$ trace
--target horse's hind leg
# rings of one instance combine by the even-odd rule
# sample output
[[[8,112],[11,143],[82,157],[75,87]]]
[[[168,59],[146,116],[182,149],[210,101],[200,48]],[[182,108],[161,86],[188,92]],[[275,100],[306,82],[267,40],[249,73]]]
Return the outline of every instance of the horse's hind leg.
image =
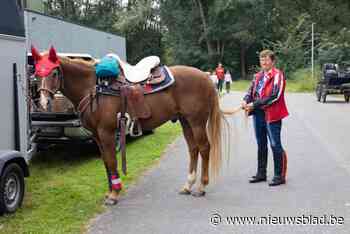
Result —
[[[117,203],[119,195],[119,193],[121,189],[121,182],[119,176],[119,174],[117,168],[117,162],[115,152],[116,154],[115,147],[115,140],[114,136],[115,132],[112,130],[102,129],[98,131],[98,132],[100,143],[102,150],[102,156],[104,163],[106,167],[107,175],[109,176],[108,181],[109,184],[111,189],[105,201],[107,205],[113,205]]]
[[[206,125],[205,124],[201,125],[192,127],[192,129],[194,136],[196,142],[199,148],[200,154],[202,159],[201,178],[201,182],[197,190],[197,191],[192,192],[192,195],[197,197],[204,196],[205,194],[205,187],[208,185],[209,181],[209,159],[210,145],[208,139],[208,137],[206,131]]]
[[[184,136],[188,146],[190,157],[189,169],[189,173],[187,179],[187,181],[184,186],[179,193],[179,194],[183,194],[187,195],[191,194],[191,189],[196,180],[198,159],[199,150],[195,141],[194,138],[191,127],[188,122],[187,120],[182,117],[180,118],[179,119],[183,130]]]

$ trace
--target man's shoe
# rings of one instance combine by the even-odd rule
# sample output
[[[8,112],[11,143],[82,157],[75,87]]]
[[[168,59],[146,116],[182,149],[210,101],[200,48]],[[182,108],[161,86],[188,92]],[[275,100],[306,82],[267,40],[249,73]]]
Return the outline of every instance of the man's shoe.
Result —
[[[266,176],[253,176],[255,177],[251,177],[253,178],[249,180],[249,183],[255,183],[262,182],[266,181]]]
[[[285,179],[281,177],[274,177],[270,183],[269,182],[269,186],[276,186],[281,185],[286,183]]]
[[[260,174],[258,173],[250,177],[253,178],[262,177],[266,177],[266,175],[264,174]]]

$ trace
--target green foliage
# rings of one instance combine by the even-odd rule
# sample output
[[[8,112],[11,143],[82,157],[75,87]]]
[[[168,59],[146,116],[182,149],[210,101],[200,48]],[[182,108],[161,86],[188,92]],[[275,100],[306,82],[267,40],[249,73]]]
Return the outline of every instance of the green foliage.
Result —
[[[306,14],[302,14],[302,15],[295,17],[295,21],[286,27],[282,31],[284,36],[283,36],[282,40],[272,41],[266,41],[264,48],[271,48],[276,54],[278,58],[277,61],[277,66],[282,69],[285,73],[287,75],[297,69],[302,67],[308,63],[308,59],[309,51],[308,47],[310,35],[309,28],[310,24],[309,20],[310,16]]]
[[[312,92],[315,90],[317,82],[320,79],[321,73],[320,67],[316,67],[314,71],[314,76],[312,79],[312,74],[311,69],[299,69],[290,74],[290,75],[287,79],[287,83],[286,87],[287,91],[292,92]]]
[[[114,25],[114,29],[126,37],[127,43],[127,52],[128,62],[134,64],[144,57],[151,55],[155,55],[162,56],[163,53],[161,23],[159,17],[159,10],[155,0],[145,0],[141,1],[128,1],[127,6],[123,8],[123,11],[118,12],[118,21],[115,21]]]
[[[331,35],[325,33],[321,39],[320,45],[318,51],[319,55],[318,59],[321,64],[326,63],[336,63],[342,66],[350,66],[350,29],[344,28],[343,27],[336,35],[332,36],[329,36]]]
[[[258,64],[257,54],[260,50],[267,47],[275,50],[278,56],[278,66],[289,74],[299,69],[310,66],[311,56],[311,24],[315,22],[315,60],[320,63],[333,62],[346,65],[350,63],[349,40],[350,2],[346,0],[249,0],[131,0],[124,1],[117,0],[46,0],[46,7],[47,13],[102,30],[125,36],[127,40],[127,57],[132,64],[145,56],[153,54],[161,56],[164,62],[170,64],[187,64],[206,70],[213,70],[219,61],[236,75],[248,79]]]

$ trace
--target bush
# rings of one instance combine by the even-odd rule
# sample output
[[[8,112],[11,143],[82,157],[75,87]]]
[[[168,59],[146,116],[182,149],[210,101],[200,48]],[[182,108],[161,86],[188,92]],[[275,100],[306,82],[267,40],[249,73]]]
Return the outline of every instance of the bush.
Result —
[[[291,73],[289,77],[287,77],[287,91],[296,92],[309,92],[314,91],[318,80],[320,79],[321,74],[320,67],[315,67],[314,74],[314,78],[312,78],[311,68],[305,68],[296,70],[295,72]]]

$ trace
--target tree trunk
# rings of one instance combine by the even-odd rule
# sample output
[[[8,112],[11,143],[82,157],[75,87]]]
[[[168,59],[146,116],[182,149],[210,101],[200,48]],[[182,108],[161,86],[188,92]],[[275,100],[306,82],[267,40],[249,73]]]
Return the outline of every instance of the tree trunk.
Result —
[[[194,0],[194,1],[198,6],[201,19],[204,33],[205,40],[207,45],[208,55],[210,60],[212,60],[214,59],[214,48],[213,48],[211,43],[208,37],[209,31],[208,32],[208,27],[204,11],[202,1],[200,0]],[[214,61],[210,61],[212,62]]]
[[[220,53],[220,59],[222,62],[224,55],[225,43],[226,42],[222,41]]]
[[[247,79],[246,68],[246,60],[245,62],[246,54],[246,49],[245,45],[241,44],[240,47],[240,57],[241,71],[241,75],[242,79]]]

